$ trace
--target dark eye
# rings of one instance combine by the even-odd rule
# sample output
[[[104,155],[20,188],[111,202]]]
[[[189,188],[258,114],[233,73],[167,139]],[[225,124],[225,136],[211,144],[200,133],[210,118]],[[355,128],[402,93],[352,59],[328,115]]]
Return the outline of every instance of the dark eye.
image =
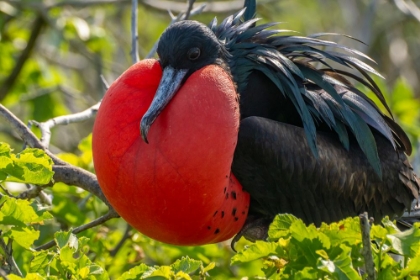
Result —
[[[199,48],[195,47],[189,50],[187,56],[188,54],[188,59],[191,60],[195,60],[199,58],[201,53]]]

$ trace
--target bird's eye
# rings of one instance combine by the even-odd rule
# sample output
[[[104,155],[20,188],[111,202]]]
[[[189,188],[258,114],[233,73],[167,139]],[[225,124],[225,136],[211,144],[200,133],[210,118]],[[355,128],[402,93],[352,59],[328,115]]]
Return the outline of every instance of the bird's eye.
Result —
[[[201,53],[200,49],[196,47],[192,48],[188,51],[187,56],[188,54],[188,59],[191,60],[195,60],[199,58]]]

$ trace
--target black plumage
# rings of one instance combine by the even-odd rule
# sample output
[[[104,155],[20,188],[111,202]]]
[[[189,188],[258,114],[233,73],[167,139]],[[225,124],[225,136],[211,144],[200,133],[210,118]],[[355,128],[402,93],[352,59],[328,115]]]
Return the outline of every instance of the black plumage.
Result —
[[[411,153],[411,144],[406,134],[394,120],[382,94],[369,74],[381,75],[362,60],[372,60],[361,52],[320,38],[327,35],[333,36],[338,34],[317,34],[307,37],[287,35],[290,30],[270,30],[276,23],[256,25],[255,10],[255,1],[246,1],[248,8],[228,17],[219,26],[215,19],[208,27],[195,21],[182,21],[170,26],[161,37],[158,49],[159,58],[163,68],[170,67],[187,71],[183,81],[196,70],[206,65],[217,64],[230,73],[236,85],[240,100],[241,124],[232,169],[244,188],[251,196],[250,212],[248,222],[240,234],[252,239],[263,238],[269,223],[277,213],[291,213],[309,223],[331,222],[366,211],[378,221],[385,215],[395,217],[402,214],[419,195],[419,182],[406,157]],[[386,115],[362,92],[353,85],[350,80],[360,82],[372,91],[387,110]]]

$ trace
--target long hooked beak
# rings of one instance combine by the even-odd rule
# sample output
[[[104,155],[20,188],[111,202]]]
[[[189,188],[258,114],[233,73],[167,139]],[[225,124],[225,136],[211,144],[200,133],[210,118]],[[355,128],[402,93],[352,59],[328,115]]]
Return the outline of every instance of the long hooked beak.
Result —
[[[170,101],[180,87],[183,79],[188,71],[187,69],[175,69],[170,66],[168,66],[163,69],[163,72],[161,80],[155,95],[150,106],[145,114],[141,120],[140,125],[141,136],[145,143],[148,143],[147,135],[149,130],[151,126],[162,111]]]

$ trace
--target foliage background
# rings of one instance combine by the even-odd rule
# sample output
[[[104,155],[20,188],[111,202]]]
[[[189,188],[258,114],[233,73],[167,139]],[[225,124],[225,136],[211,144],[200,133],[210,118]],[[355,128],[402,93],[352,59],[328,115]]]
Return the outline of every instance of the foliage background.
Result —
[[[95,0],[77,1],[6,0],[0,2],[0,102],[26,123],[31,120],[45,121],[54,117],[82,111],[98,102],[106,91],[100,74],[110,83],[132,64],[130,53],[131,46],[130,23],[131,1],[100,1]],[[404,10],[404,4],[415,2],[375,0],[283,0],[279,1],[261,0],[257,9],[261,22],[282,21],[280,28],[296,30],[303,35],[321,32],[331,32],[347,34],[362,41],[367,45],[342,37],[330,38],[365,52],[378,63],[377,69],[385,76],[386,80],[377,79],[393,111],[416,147],[420,130],[419,121],[420,103],[418,98],[420,67],[420,49],[419,45],[420,23],[416,16],[420,11],[413,8]],[[216,266],[209,273],[213,278],[226,279],[236,279],[243,276],[262,275],[260,261],[229,266],[233,254],[229,246],[229,242],[199,247],[180,247],[164,245],[148,238],[129,228],[122,219],[114,219],[100,226],[81,233],[77,236],[90,238],[89,249],[85,252],[89,259],[107,270],[110,277],[115,278],[139,263],[166,265],[185,255],[200,260],[206,265],[215,262]],[[47,207],[54,218],[33,226],[41,232],[33,247],[44,244],[54,238],[54,233],[60,230],[65,231],[86,223],[104,214],[107,208],[102,202],[87,192],[73,186],[58,183],[44,191],[52,198],[52,205]],[[90,141],[93,119],[85,122],[56,127],[53,131],[50,150],[66,161],[93,172]],[[184,1],[145,1],[139,1],[138,18],[140,58],[145,57],[170,21],[167,11],[156,7],[159,3],[176,13],[187,7]],[[17,154],[22,150],[22,141],[7,123],[0,122],[0,142],[8,142]],[[14,244],[14,254],[18,265],[25,275],[31,270],[29,264],[35,255],[18,244]],[[235,5],[243,1],[231,1],[230,9],[225,12],[206,12],[192,18],[207,23],[216,15],[219,20],[236,11]],[[8,187],[14,195],[26,190],[26,185],[7,183]],[[33,128],[34,132],[40,135],[37,129]]]

